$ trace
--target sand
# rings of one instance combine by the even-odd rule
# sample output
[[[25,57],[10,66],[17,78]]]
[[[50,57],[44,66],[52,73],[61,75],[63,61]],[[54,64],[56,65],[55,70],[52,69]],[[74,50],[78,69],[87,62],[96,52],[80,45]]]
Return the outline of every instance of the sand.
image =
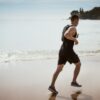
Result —
[[[83,56],[85,57],[81,57],[81,59],[82,65],[80,74],[78,78],[78,82],[79,82],[84,86],[80,88],[71,87],[70,84],[73,74],[74,67],[73,63],[71,66],[68,62],[65,66],[63,70],[60,74],[57,80],[56,84],[56,88],[59,92],[59,94],[57,95],[53,95],[49,90],[48,92],[48,87],[50,84],[53,72],[55,71],[57,62],[57,59],[51,59],[28,61],[15,61],[3,63],[0,63],[0,100],[100,100],[100,56]]]

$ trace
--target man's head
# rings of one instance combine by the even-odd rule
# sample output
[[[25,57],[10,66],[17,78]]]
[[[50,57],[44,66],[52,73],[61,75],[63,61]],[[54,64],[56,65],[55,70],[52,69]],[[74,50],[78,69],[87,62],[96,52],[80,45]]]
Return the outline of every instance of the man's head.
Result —
[[[79,21],[79,16],[78,15],[75,15],[71,16],[71,23],[72,25],[77,26]]]

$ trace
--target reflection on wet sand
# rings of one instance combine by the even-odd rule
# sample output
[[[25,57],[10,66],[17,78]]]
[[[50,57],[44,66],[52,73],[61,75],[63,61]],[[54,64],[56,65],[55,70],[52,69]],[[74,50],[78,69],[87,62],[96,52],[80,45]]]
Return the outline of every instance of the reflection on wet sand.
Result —
[[[57,95],[59,96],[56,95],[58,94],[51,93],[51,94],[48,100],[57,100],[56,96],[57,98],[58,96],[59,100],[61,99],[62,100],[62,99],[65,100],[93,100],[91,96],[84,94],[82,94],[82,91],[78,90],[80,91],[77,91],[69,96],[71,96],[71,98],[62,96]]]
[[[56,100],[56,98],[57,94],[53,93],[52,92],[48,100]]]
[[[76,91],[75,93],[71,94],[71,96],[72,100],[78,100],[78,96],[83,92],[80,91]]]
[[[51,94],[48,100],[56,100],[56,97],[66,100],[79,100],[77,99],[78,97],[82,92],[80,91],[78,91],[76,92],[72,94],[71,93],[71,98],[73,99],[71,99],[67,97],[61,96],[57,96],[57,94],[51,93]]]
[[[76,91],[75,93],[71,94],[71,96],[72,100],[92,100],[94,99],[90,96],[81,92],[82,91]],[[80,98],[77,97],[81,96],[80,97]]]

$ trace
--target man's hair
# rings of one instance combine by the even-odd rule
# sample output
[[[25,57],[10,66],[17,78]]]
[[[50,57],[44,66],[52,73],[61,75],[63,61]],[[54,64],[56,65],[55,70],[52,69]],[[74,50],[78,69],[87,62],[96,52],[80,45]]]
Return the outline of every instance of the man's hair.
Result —
[[[70,17],[71,21],[74,21],[75,19],[79,19],[79,16],[77,15],[73,15]]]

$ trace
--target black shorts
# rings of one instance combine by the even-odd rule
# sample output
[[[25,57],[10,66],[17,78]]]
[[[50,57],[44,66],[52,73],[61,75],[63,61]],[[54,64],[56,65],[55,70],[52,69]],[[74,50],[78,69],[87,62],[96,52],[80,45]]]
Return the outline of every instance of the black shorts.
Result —
[[[71,50],[66,49],[62,48],[59,50],[58,63],[59,64],[66,64],[67,60],[70,64],[74,63],[78,63],[80,60],[78,56],[74,51],[73,49]]]

